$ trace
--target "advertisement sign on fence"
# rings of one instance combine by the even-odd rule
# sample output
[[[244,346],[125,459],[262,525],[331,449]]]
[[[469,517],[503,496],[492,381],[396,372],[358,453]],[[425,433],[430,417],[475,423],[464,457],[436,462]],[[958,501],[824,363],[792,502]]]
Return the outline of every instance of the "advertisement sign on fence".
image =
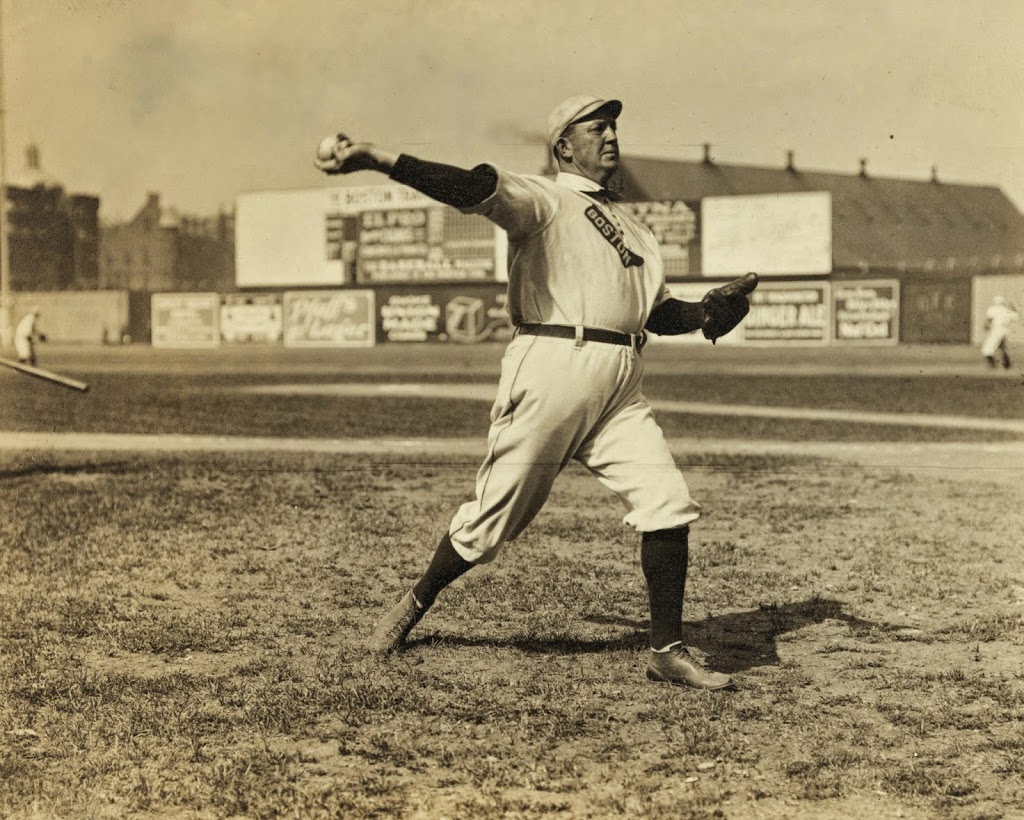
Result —
[[[749,297],[751,308],[742,325],[745,341],[751,342],[777,343],[781,342],[826,343],[829,339],[829,320],[828,283],[787,284],[762,282]]]
[[[396,342],[423,342],[448,341],[460,343],[472,343],[507,340],[511,336],[512,328],[505,304],[506,296],[504,288],[493,286],[451,285],[420,289],[383,289],[379,291],[378,337],[381,341]]]
[[[372,347],[375,343],[375,302],[373,290],[329,290],[325,291],[289,291],[284,293],[284,343],[286,347]]]
[[[833,338],[835,342],[850,343],[895,344],[899,337],[899,282],[895,280],[879,281],[861,281],[834,283],[832,287],[833,311]]]
[[[224,342],[233,343],[277,343],[281,341],[283,329],[281,297],[277,294],[227,294],[222,297],[220,316],[221,337]]]
[[[152,347],[173,348],[214,348],[220,345],[219,317],[220,311],[220,297],[218,293],[158,293],[152,295]]]

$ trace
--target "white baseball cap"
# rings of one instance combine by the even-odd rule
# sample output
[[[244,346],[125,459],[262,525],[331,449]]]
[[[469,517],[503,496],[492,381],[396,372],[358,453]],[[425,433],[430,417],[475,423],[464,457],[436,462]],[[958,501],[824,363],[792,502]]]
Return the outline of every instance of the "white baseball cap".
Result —
[[[582,120],[591,118],[596,114],[606,109],[608,114],[614,119],[618,118],[622,109],[622,103],[615,99],[608,100],[588,95],[576,95],[565,100],[553,109],[548,118],[547,126],[548,146],[553,147],[565,129],[571,124]]]

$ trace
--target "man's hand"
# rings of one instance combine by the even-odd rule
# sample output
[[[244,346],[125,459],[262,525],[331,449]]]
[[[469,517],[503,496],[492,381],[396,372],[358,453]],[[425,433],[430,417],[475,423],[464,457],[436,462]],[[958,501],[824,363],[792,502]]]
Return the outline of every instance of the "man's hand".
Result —
[[[700,304],[702,312],[701,321],[701,329],[705,337],[715,343],[717,339],[733,330],[749,312],[750,306],[747,296],[758,286],[758,276],[752,272],[710,291],[704,296]]]
[[[325,174],[332,175],[345,174],[367,170],[379,171],[388,173],[395,159],[389,154],[379,151],[372,143],[353,143],[346,135],[339,133],[334,139],[332,144],[330,138],[323,140],[318,148],[314,165]]]

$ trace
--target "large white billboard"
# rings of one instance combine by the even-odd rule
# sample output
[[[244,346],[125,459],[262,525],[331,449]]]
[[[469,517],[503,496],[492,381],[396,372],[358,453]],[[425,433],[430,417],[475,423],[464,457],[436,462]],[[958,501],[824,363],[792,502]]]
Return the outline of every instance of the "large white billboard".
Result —
[[[407,186],[387,185],[246,193],[239,196],[236,205],[236,283],[239,288],[400,284],[411,282],[481,282],[507,279],[503,233],[481,216],[466,215],[437,203]]]
[[[701,241],[703,276],[738,276],[750,271],[766,276],[801,274],[822,275],[832,273],[832,220],[831,195],[828,191],[703,198],[701,205]]]

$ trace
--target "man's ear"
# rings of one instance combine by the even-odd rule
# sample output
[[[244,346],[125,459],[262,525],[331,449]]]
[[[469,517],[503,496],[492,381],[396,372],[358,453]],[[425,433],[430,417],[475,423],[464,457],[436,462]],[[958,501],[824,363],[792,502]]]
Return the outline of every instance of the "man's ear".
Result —
[[[560,137],[556,142],[556,154],[558,158],[565,162],[571,162],[573,158],[573,153],[572,146],[566,138]]]

